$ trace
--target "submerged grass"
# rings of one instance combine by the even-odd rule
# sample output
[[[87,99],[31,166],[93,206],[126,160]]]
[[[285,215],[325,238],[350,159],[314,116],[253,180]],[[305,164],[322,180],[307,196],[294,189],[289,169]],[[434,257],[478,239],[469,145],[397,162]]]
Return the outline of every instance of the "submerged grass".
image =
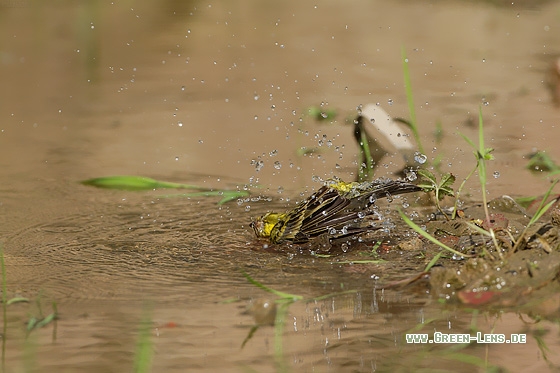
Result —
[[[53,333],[52,337],[53,343],[56,339],[56,321],[58,317],[58,310],[56,302],[52,302],[52,307],[53,311],[47,316],[43,316],[42,308],[41,303],[40,296],[36,300],[38,311],[38,317],[33,316],[29,318],[26,328],[26,336],[28,337],[30,333],[34,330],[41,328],[53,323]]]
[[[538,151],[530,155],[530,159],[526,166],[526,168],[532,171],[537,172],[546,172],[550,175],[555,175],[560,174],[560,166],[557,165],[555,161],[551,158],[549,154],[543,151]]]
[[[24,371],[35,371],[35,363],[36,347],[33,341],[29,337],[30,333],[34,330],[53,324],[52,341],[54,343],[57,337],[57,328],[58,310],[56,302],[52,302],[52,307],[53,311],[48,315],[44,317],[41,304],[41,296],[36,298],[36,304],[38,316],[31,316],[26,324],[24,350],[23,357]],[[1,364],[2,372],[6,371],[6,346],[8,338],[7,329],[8,324],[7,315],[7,307],[13,304],[25,302],[29,304],[29,299],[22,297],[15,297],[8,300],[7,293],[7,279],[4,252],[2,245],[0,243],[0,267],[2,283],[2,312],[3,316],[2,331],[2,341]]]
[[[139,330],[139,335],[136,347],[134,359],[133,371],[136,373],[147,373],[151,371],[152,364],[153,358],[153,343],[151,337],[151,329],[152,321],[150,316],[147,313],[143,318],[140,325]]]
[[[283,346],[283,338],[286,319],[288,315],[289,306],[297,301],[307,301],[305,302],[324,300],[339,295],[355,293],[355,290],[351,290],[315,297],[305,300],[303,296],[299,295],[282,292],[271,288],[254,279],[245,272],[241,273],[247,280],[251,284],[263,290],[279,297],[275,302],[274,333],[274,356],[277,369],[278,372],[288,372],[288,367]],[[250,339],[254,336],[255,332],[259,329],[260,325],[254,325],[250,330],[246,338],[242,343],[241,348],[243,348]]]

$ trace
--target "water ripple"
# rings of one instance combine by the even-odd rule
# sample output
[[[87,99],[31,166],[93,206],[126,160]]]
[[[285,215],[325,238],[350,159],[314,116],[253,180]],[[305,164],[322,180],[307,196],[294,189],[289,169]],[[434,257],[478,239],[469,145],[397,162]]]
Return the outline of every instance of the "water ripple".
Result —
[[[68,215],[43,223],[24,228],[10,235],[5,242],[6,259],[9,283],[17,283],[19,287],[31,292],[42,289],[58,300],[95,299],[107,298],[116,299],[134,299],[151,294],[165,297],[187,296],[204,296],[206,287],[192,285],[205,283],[218,289],[215,284],[232,281],[232,275],[241,263],[246,263],[254,253],[245,249],[248,233],[231,217],[230,207],[218,208],[214,200],[201,200],[197,201],[164,199],[160,201],[136,201],[123,205],[104,204],[91,206],[82,213]],[[242,209],[233,205],[232,209]]]

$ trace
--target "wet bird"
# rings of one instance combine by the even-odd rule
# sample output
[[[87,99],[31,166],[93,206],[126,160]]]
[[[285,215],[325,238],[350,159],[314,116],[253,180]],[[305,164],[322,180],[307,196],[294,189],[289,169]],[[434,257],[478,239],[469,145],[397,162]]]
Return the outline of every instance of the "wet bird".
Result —
[[[270,212],[252,221],[250,225],[258,238],[267,238],[274,244],[290,241],[297,244],[305,243],[316,237],[325,235],[330,239],[343,238],[376,228],[365,224],[364,218],[376,213],[373,207],[377,199],[413,192],[420,191],[421,187],[399,180],[379,179],[371,182],[353,182],[347,183],[340,180],[330,180],[316,192],[293,209],[284,213]]]

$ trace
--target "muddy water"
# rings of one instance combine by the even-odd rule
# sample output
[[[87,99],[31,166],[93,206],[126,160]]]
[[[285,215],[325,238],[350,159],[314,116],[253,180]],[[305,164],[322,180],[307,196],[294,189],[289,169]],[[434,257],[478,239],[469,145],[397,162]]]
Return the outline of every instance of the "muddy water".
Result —
[[[345,122],[359,104],[378,103],[393,116],[408,117],[401,67],[401,47],[407,51],[420,129],[428,158],[443,155],[443,169],[464,177],[474,165],[473,155],[456,131],[476,139],[477,108],[482,105],[488,146],[494,147],[496,159],[490,166],[489,194],[531,195],[544,192],[549,181],[524,169],[527,154],[537,147],[560,160],[557,143],[560,114],[546,87],[548,67],[560,52],[560,7],[556,1],[536,6],[492,6],[479,2],[396,2],[314,3],[206,2],[47,3],[0,1],[0,174],[0,232],[6,261],[8,296],[27,296],[33,302],[8,307],[6,370],[55,371],[121,372],[132,368],[141,321],[148,316],[154,349],[153,371],[409,371],[420,367],[471,371],[487,364],[528,371],[560,364],[552,353],[547,364],[532,334],[538,331],[552,352],[559,347],[557,326],[544,322],[535,327],[521,323],[515,313],[478,314],[439,306],[422,286],[402,291],[383,291],[381,284],[415,273],[425,265],[422,259],[405,257],[382,265],[351,265],[340,261],[361,258],[356,252],[332,259],[264,251],[248,229],[249,218],[294,200],[319,186],[312,177],[353,179],[357,156],[351,129]],[[275,201],[217,205],[215,199],[162,198],[167,192],[134,193],[91,189],[76,183],[87,178],[117,174],[132,174],[219,188],[250,187],[256,195],[272,196]],[[244,280],[241,271],[276,289],[310,298],[354,288],[355,293],[290,305],[280,354],[272,327],[261,327],[241,350],[240,346],[255,321],[243,311],[254,300],[271,296]],[[462,352],[481,359],[480,366],[461,365],[445,346],[407,345],[402,336],[409,330],[466,333],[474,321],[482,332],[528,333],[527,345],[475,345]],[[33,332],[26,343],[24,322],[32,315],[49,314],[54,300],[60,314],[53,343],[52,326]],[[319,125],[304,116],[306,106],[322,104],[340,111],[333,123]],[[388,157],[378,176],[386,176],[399,167],[399,157]],[[442,123],[445,138],[438,144],[432,134],[438,121]],[[300,147],[319,148],[314,154],[303,157],[296,154]],[[475,181],[467,187],[474,196],[480,193]]]

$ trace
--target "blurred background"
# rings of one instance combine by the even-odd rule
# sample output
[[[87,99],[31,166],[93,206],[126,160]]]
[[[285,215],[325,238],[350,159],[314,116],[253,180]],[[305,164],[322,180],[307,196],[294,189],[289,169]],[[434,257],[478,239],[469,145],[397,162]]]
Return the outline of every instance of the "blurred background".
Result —
[[[348,122],[361,104],[376,103],[394,117],[409,118],[403,79],[401,48],[407,53],[420,132],[430,160],[441,154],[445,170],[464,177],[474,164],[470,148],[456,133],[460,131],[475,140],[478,110],[482,105],[488,145],[495,148],[496,162],[490,166],[501,175],[490,183],[491,192],[517,194],[535,193],[532,185],[517,182],[520,175],[530,179],[539,192],[547,185],[524,170],[525,156],[536,149],[548,151],[552,158],[560,158],[555,145],[560,115],[553,96],[554,62],[560,53],[560,17],[557,2],[534,2],[496,3],[465,1],[438,2],[368,1],[347,4],[338,2],[314,3],[209,2],[189,1],[42,2],[5,0],[1,3],[0,32],[0,151],[4,181],[19,189],[38,180],[74,180],[110,174],[135,174],[187,181],[195,174],[210,176],[205,181],[214,186],[224,181],[298,190],[309,185],[314,175],[324,178],[336,175],[352,180],[357,163],[357,148]],[[338,111],[334,119],[318,123],[305,115],[310,105]],[[377,175],[383,176],[392,171],[393,158],[388,157]],[[434,132],[439,121],[444,135],[437,144]],[[315,150],[303,155],[302,148]]]

